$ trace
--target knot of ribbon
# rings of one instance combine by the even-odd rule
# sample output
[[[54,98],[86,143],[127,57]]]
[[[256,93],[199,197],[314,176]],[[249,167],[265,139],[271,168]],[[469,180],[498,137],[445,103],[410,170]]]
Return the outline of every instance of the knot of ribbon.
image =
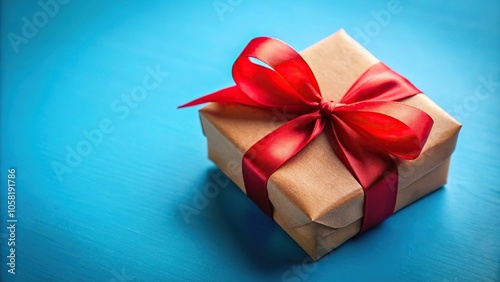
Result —
[[[288,160],[294,156],[322,132],[326,132],[332,148],[334,152],[363,188],[365,197],[363,222],[361,228],[362,232],[384,220],[394,212],[398,188],[398,174],[397,165],[398,159],[414,159],[418,157],[427,139],[433,124],[432,118],[421,110],[397,101],[422,93],[407,80],[380,62],[373,65],[362,74],[338,102],[324,99],[314,74],[304,59],[291,47],[279,40],[267,37],[260,37],[251,40],[234,63],[232,72],[236,85],[223,89],[180,106],[187,107],[209,102],[235,103],[255,107],[281,110],[296,114],[296,117],[262,138],[243,155],[242,170],[247,195],[266,213],[272,217],[272,207],[267,194],[267,183],[271,175]]]
[[[339,105],[343,105],[342,103],[338,103],[332,100],[328,100],[324,99],[318,104],[319,108],[322,115],[327,116],[333,114],[334,111],[336,106]]]

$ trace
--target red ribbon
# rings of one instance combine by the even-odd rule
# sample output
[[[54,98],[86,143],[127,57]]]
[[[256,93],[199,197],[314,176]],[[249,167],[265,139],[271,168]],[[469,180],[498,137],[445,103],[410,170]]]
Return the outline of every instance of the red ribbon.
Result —
[[[272,217],[272,208],[267,195],[267,183],[271,175],[288,160],[294,156],[322,132],[326,131],[333,149],[339,158],[361,185],[365,192],[364,214],[361,232],[366,230],[390,216],[394,211],[398,188],[397,158],[412,159],[418,157],[426,141],[433,123],[432,117],[420,110],[396,101],[421,93],[411,83],[382,63],[378,63],[369,68],[351,87],[339,102],[324,100],[313,72],[303,58],[287,44],[272,38],[262,37],[251,40],[234,63],[232,73],[236,85],[199,98],[179,107],[187,107],[209,102],[225,102],[242,104],[256,107],[283,110],[297,114],[298,116],[261,139],[244,154],[242,168],[245,187],[248,195],[263,211]],[[269,67],[251,62],[250,58],[258,59]]]

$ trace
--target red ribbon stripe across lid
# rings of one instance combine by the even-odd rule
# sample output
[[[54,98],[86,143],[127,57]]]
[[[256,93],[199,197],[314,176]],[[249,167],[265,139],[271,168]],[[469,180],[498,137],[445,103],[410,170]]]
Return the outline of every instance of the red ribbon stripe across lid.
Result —
[[[421,110],[397,101],[422,93],[407,80],[380,62],[372,66],[357,79],[340,101],[323,100],[319,86],[312,71],[304,59],[291,47],[276,39],[265,37],[252,39],[234,63],[232,73],[236,85],[199,98],[179,107],[187,107],[209,102],[219,102],[234,103],[263,108],[282,110],[296,114],[297,117],[286,123],[261,139],[243,155],[242,168],[244,183],[247,194],[263,211],[272,217],[272,207],[267,195],[267,182],[273,173],[321,133],[325,131],[328,136],[334,152],[361,185],[365,194],[363,222],[361,232],[366,230],[387,218],[394,212],[398,188],[397,159],[414,159],[418,157],[429,135],[433,122],[432,118]],[[250,58],[258,59],[269,67],[254,63]]]

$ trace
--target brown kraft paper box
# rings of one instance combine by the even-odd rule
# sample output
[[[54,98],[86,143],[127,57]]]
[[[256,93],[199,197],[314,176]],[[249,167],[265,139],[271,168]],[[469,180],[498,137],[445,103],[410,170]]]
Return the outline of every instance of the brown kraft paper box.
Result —
[[[358,233],[361,226],[363,214],[364,194],[363,189],[334,153],[324,132],[299,153],[287,162],[272,175],[268,183],[268,195],[274,209],[273,218],[313,259],[317,260]],[[208,140],[209,158],[246,194],[241,169],[242,155],[260,139],[286,122],[286,113],[240,105],[211,103],[200,110],[200,116],[204,132]],[[398,164],[399,181],[396,211],[437,189],[446,183],[451,154],[454,150],[461,125],[423,93],[401,101],[423,110],[433,118],[434,124],[427,142],[420,156],[414,160],[403,160]],[[338,101],[363,72],[379,60],[372,55],[342,30],[313,45],[300,53],[309,65],[317,79],[324,98]]]

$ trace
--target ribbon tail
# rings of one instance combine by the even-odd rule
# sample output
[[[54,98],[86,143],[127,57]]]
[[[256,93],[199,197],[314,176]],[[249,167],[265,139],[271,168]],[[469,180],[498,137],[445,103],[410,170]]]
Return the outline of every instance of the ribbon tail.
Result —
[[[396,203],[398,188],[398,172],[396,163],[392,157],[386,152],[376,147],[372,142],[345,123],[340,118],[334,116],[329,127],[327,127],[329,139],[336,154],[346,167],[358,181],[361,185],[364,191],[364,215],[360,233],[367,230],[392,215]]]
[[[364,214],[363,221],[360,232],[363,232],[371,228],[392,215],[395,209],[398,191],[399,177],[397,166],[395,160],[386,155],[386,161],[387,167],[383,174],[371,185],[365,188],[364,189],[365,198],[364,205]]]
[[[242,162],[242,169],[245,187],[248,197],[252,199],[259,207],[263,211],[267,214],[272,217],[272,207],[269,201],[267,193],[267,183],[271,175],[288,160],[294,156],[316,137],[321,133],[325,125],[325,121],[321,116],[318,111],[295,118],[264,137],[255,144],[244,154]]]
[[[189,107],[206,103],[211,102],[215,102],[236,103],[246,105],[259,107],[261,105],[248,97],[236,86],[232,86],[201,97],[178,107],[178,108],[182,108]]]

